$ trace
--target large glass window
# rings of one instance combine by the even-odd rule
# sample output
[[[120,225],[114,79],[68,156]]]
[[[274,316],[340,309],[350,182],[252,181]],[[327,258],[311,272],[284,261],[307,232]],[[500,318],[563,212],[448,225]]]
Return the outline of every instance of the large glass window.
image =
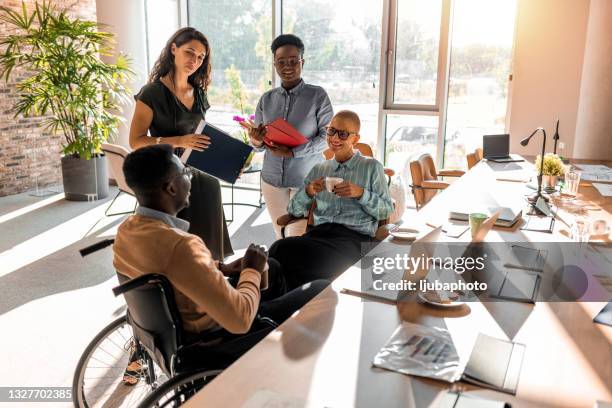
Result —
[[[505,128],[508,92],[508,79],[510,74],[516,5],[516,0],[456,0],[454,4],[451,58],[444,161],[446,167],[466,167],[466,154],[482,145],[482,134],[503,133]]]
[[[436,105],[438,62],[442,8],[442,0],[403,0],[397,2],[397,18],[395,34],[395,63],[393,71],[393,104],[422,105]]]
[[[300,37],[305,45],[305,63],[303,75],[306,82],[323,87],[329,95],[336,112],[343,109],[354,110],[360,117],[362,142],[370,144],[375,151],[377,139],[379,88],[382,6],[382,0],[342,0],[332,1],[315,0],[308,2],[301,0],[282,0],[282,33],[292,33]]]
[[[155,62],[158,58],[167,41],[179,27],[179,5],[178,0],[145,0],[146,14],[147,42],[147,51],[148,69],[151,70]]]
[[[187,1],[189,24],[204,33],[209,40],[212,53],[212,82],[207,95],[212,108],[207,113],[207,121],[219,126],[227,131],[236,133],[240,131],[240,127],[232,118],[237,115],[246,115],[253,114],[260,96],[271,87],[272,59],[269,47],[272,40],[272,2],[268,0],[191,0]]]
[[[397,171],[409,180],[409,175],[408,162],[411,157],[419,154],[428,153],[435,157],[436,151],[438,132],[438,116],[414,115],[387,115],[386,136],[386,150],[385,154],[387,166]]]

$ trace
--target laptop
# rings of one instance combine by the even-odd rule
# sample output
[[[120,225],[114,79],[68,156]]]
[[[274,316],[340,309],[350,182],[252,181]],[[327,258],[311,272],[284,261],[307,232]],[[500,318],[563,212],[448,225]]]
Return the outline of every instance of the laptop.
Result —
[[[483,135],[483,157],[489,161],[500,163],[520,162],[525,161],[518,156],[509,154],[509,134],[499,134],[495,135]]]

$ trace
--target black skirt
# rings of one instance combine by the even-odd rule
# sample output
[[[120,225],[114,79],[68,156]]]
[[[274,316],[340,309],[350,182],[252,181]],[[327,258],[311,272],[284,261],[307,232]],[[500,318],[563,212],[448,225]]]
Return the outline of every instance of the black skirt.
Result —
[[[177,214],[178,217],[190,222],[189,232],[202,238],[202,239],[211,252],[215,260],[220,260],[234,253],[233,252],[222,205],[221,187],[219,181],[215,178],[194,168],[191,183],[190,205]]]

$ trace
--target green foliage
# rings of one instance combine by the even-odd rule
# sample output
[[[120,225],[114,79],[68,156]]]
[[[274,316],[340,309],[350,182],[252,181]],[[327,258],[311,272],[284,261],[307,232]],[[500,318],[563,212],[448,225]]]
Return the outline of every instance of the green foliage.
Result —
[[[240,78],[240,72],[233,64],[224,71],[226,79],[230,85],[232,104],[233,107],[240,110],[241,114],[253,114],[255,109],[253,105],[247,102],[248,99],[246,90]]]
[[[556,154],[548,153],[544,157],[543,175],[556,176],[560,176],[564,174],[564,166],[562,161],[560,157]],[[535,167],[539,175],[541,163],[541,157],[542,156],[538,155],[535,163]]]
[[[126,85],[133,75],[126,57],[118,56],[114,63],[104,63],[101,58],[111,56],[113,34],[99,30],[98,23],[71,18],[65,10],[58,10],[47,1],[35,2],[34,10],[29,14],[24,1],[19,12],[0,5],[0,22],[6,24],[10,34],[0,37],[0,49],[5,49],[0,54],[0,76],[8,81],[15,68],[23,69],[28,77],[17,84],[19,98],[14,107],[15,115],[34,116],[45,116],[43,123],[47,131],[64,134],[63,153],[89,159],[100,151],[101,144],[116,136],[122,118],[115,114],[123,104],[129,100],[130,92]]]

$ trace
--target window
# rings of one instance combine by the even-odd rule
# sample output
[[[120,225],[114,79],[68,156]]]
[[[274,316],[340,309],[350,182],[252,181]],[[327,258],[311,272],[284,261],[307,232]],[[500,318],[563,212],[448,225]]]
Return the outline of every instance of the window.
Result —
[[[387,166],[399,172],[405,177],[409,177],[409,170],[407,166],[408,159],[412,156],[417,154],[428,153],[435,157],[438,135],[438,116],[410,115],[387,115],[386,134],[386,150],[385,154]]]
[[[272,58],[269,46],[272,40],[272,3],[268,0],[191,0],[187,1],[189,24],[206,35],[209,41],[212,53],[212,81],[207,95],[212,108],[207,113],[207,120],[229,132],[240,132],[240,126],[232,120],[233,116],[253,114],[260,96],[271,87]]]
[[[438,59],[440,40],[440,28],[442,13],[442,0],[430,0],[426,2],[419,0],[404,0],[398,2],[394,47],[394,65],[390,73],[393,82],[391,90],[392,105],[437,105]]]
[[[378,115],[382,4],[382,0],[340,0],[332,2],[319,0],[308,2],[300,0],[283,0],[282,5],[282,32],[295,34],[301,38],[305,45],[305,62],[303,77],[306,82],[323,87],[331,99],[335,112],[344,109],[353,110],[361,117],[361,141],[368,144],[376,151],[378,128]]]
[[[154,64],[158,58],[167,41],[179,28],[179,4],[178,0],[145,0],[146,27],[147,33],[147,51],[148,71],[150,72]]]
[[[501,0],[493,2],[486,0],[456,0],[454,5],[452,41],[447,116],[444,157],[445,167],[467,167],[466,155],[482,145],[483,134],[504,133],[508,100],[508,91],[516,7],[516,0]]]

